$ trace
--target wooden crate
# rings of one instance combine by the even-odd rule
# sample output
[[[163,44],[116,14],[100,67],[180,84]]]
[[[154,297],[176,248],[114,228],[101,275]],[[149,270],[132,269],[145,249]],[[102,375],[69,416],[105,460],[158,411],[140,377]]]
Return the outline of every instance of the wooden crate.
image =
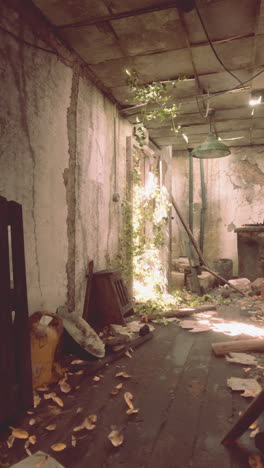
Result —
[[[128,295],[127,289],[122,278],[122,269],[117,269],[115,270],[104,270],[94,273],[92,278],[91,299],[87,320],[93,327],[100,328],[111,323],[123,325],[124,323],[124,317],[133,314],[133,307]]]

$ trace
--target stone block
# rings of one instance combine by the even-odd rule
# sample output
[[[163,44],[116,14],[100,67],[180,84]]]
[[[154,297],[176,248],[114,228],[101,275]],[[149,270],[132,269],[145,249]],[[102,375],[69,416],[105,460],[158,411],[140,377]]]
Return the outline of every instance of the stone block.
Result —
[[[215,284],[215,278],[210,273],[206,272],[202,272],[198,277],[201,288],[203,288],[204,291],[206,291],[213,288]]]
[[[35,468],[39,466],[42,466],[46,468],[65,468],[64,466],[59,463],[59,462],[49,455],[41,451],[39,451],[34,454],[26,458],[12,466],[12,468]]]
[[[179,290],[184,288],[184,277],[185,277],[184,273],[176,272],[177,271],[172,271],[171,274],[171,289],[174,290]]]

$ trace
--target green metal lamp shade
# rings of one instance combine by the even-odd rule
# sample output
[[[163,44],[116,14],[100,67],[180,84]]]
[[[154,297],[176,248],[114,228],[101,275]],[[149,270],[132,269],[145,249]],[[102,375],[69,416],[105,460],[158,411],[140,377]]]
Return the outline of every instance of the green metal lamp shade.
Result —
[[[224,144],[216,139],[216,137],[211,133],[209,133],[205,142],[193,149],[191,153],[192,156],[198,158],[203,159],[218,158],[222,157],[227,156],[231,153],[229,148]]]

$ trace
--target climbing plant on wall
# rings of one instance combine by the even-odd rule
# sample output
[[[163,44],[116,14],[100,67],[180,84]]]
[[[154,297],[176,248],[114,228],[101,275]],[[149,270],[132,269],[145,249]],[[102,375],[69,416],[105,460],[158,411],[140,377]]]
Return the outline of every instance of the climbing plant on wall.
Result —
[[[142,176],[140,167],[141,155],[135,152],[133,156],[134,163],[131,176],[133,180],[133,188],[132,201],[129,196],[122,202],[123,226],[123,232],[121,238],[121,255],[127,278],[133,274],[134,291],[139,298],[139,295],[150,296],[159,289],[165,288],[166,276],[160,258],[160,250],[164,243],[164,227],[167,221],[168,213],[170,209],[170,204],[168,194],[166,188],[158,183],[158,175],[154,172],[149,172],[146,184],[142,186]]]
[[[145,135],[144,126],[146,121],[155,120],[163,121],[169,119],[171,123],[174,133],[178,133],[181,127],[175,124],[175,119],[178,114],[181,105],[173,102],[171,92],[173,88],[183,80],[183,78],[179,78],[178,80],[164,82],[158,81],[149,84],[141,80],[135,71],[126,70],[128,77],[128,84],[134,95],[134,99],[137,104],[142,104],[141,113],[141,119],[137,118],[137,124],[135,127],[135,138],[142,147],[145,143]]]

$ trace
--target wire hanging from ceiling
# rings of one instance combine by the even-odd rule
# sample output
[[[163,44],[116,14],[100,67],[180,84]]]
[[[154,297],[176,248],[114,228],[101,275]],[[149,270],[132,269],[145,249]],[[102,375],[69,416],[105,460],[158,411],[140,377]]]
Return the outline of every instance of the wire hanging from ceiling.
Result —
[[[216,58],[221,65],[225,70],[228,73],[241,84],[242,84],[242,81],[227,68],[221,59],[216,51],[214,46],[210,38],[207,30],[200,12],[195,0],[194,1],[194,7],[198,16],[203,29],[209,44],[211,49],[213,52]]]

